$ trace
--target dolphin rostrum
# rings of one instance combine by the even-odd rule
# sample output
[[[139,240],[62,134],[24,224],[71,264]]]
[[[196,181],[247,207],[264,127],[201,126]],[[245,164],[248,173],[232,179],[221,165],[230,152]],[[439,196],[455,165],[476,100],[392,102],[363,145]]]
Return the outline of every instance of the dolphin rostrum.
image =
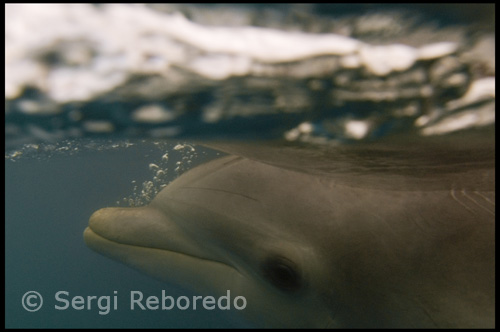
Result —
[[[186,286],[202,294],[227,294],[246,297],[247,305],[241,312],[259,325],[284,327],[460,327],[494,327],[494,248],[495,244],[494,229],[495,202],[493,161],[476,163],[473,167],[455,160],[427,165],[424,172],[410,171],[398,164],[379,170],[352,157],[353,173],[341,168],[322,172],[302,172],[230,154],[188,171],[170,184],[145,208],[104,208],[94,213],[84,234],[85,242],[94,250],[167,282]],[[446,166],[460,165],[461,172],[453,172]],[[389,159],[394,155],[384,150]]]

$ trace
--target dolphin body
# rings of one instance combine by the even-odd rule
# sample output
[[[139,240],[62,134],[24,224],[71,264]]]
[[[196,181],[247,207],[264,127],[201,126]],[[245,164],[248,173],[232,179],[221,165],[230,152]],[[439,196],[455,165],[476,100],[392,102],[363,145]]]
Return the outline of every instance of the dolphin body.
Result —
[[[84,234],[85,243],[92,249],[162,280],[188,287],[202,294],[223,295],[229,290],[232,296],[244,296],[248,304],[242,313],[258,324],[281,327],[435,327],[462,328],[495,326],[494,237],[495,194],[494,187],[494,149],[470,149],[466,139],[447,154],[451,145],[430,144],[421,154],[406,143],[403,148],[336,149],[332,155],[297,149],[244,148],[220,144],[222,150],[239,153],[253,159],[232,155],[211,161],[187,172],[171,183],[145,208],[104,208],[94,213]]]

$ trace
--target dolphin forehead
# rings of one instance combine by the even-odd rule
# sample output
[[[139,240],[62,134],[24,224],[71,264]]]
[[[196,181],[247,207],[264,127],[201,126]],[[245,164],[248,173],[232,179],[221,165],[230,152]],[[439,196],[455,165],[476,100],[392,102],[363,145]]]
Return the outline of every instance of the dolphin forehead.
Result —
[[[240,262],[257,264],[271,253],[287,255],[294,259],[305,262],[312,259],[314,255],[313,236],[307,235],[318,226],[315,220],[308,224],[303,222],[314,217],[309,209],[303,209],[302,216],[289,214],[289,202],[284,201],[288,197],[306,204],[306,197],[310,197],[308,188],[301,188],[303,184],[312,188],[316,182],[310,175],[292,172],[239,157],[231,156],[215,160],[192,170],[179,178],[158,194],[150,205],[170,216],[182,228],[193,237],[209,242]],[[287,187],[286,182],[294,182]],[[306,193],[294,192],[299,190]]]
[[[253,242],[259,241],[259,237],[267,240],[269,236],[274,235],[282,240],[301,239],[303,234],[308,230],[317,226],[318,222],[317,218],[323,213],[331,213],[323,208],[325,203],[324,198],[317,199],[315,195],[327,198],[331,190],[316,177],[307,174],[294,172],[236,156],[229,156],[208,163],[185,174],[171,184],[156,197],[152,205],[168,214],[174,213],[182,207],[185,211],[176,213],[180,215],[190,213],[188,209],[199,209],[214,213],[213,227],[220,222],[229,234],[231,229],[235,234],[246,233],[253,238]],[[198,218],[186,218],[181,225],[192,224],[188,227],[205,228],[209,225],[197,225]],[[310,223],[303,222],[308,219],[312,219]]]

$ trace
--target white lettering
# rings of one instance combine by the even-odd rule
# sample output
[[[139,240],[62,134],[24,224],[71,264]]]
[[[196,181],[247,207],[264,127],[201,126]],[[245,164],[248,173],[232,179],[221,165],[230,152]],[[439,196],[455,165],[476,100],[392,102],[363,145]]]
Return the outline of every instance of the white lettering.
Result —
[[[98,298],[98,302],[99,314],[102,315],[107,315],[110,311],[110,296],[102,296]],[[105,305],[102,304],[103,300],[105,301]]]
[[[201,299],[203,297],[201,296],[193,296],[193,310],[196,310],[196,303],[197,299]]]
[[[162,290],[162,310],[170,310],[174,307],[175,303],[175,301],[173,297],[171,296],[166,296],[164,290]],[[165,304],[165,300],[168,299],[170,300],[170,306],[166,307]]]
[[[208,310],[213,310],[215,307],[215,298],[212,296],[208,296],[203,299],[203,307]],[[209,304],[211,305],[210,307],[208,306]],[[208,303],[209,302],[211,303]]]
[[[85,299],[81,296],[75,296],[72,300],[71,305],[72,303],[72,307],[76,310],[81,310],[85,309]],[[88,310],[91,307],[90,302],[92,299],[92,298],[96,298],[96,296],[88,296],[89,302],[89,306]]]
[[[78,296],[74,296],[70,301],[65,297],[69,297],[69,292],[65,291],[60,291],[55,294],[55,300],[60,303],[62,303],[62,305],[55,304],[55,309],[60,310],[67,310],[70,306],[75,310],[92,310],[92,303],[93,299],[97,304],[98,309],[99,307],[99,315],[106,315],[110,312],[111,308],[111,296],[102,296],[98,297],[96,296],[90,295],[86,297],[77,295]],[[114,291],[113,302],[113,309],[116,310],[117,308],[117,291]]]
[[[157,310],[159,307],[159,301],[158,297],[153,296],[149,296],[146,301],[146,305],[149,309],[153,310]]]
[[[180,296],[177,300],[177,307],[181,310],[186,310],[189,306],[190,304],[189,299],[185,296]],[[183,308],[180,303],[181,299],[185,299],[186,303],[186,304]]]
[[[60,310],[64,310],[68,308],[69,306],[69,301],[65,299],[60,297],[61,294],[66,295],[66,296],[70,294],[69,293],[65,291],[60,291],[56,293],[55,296],[56,301],[62,302],[65,303],[65,306],[60,307],[57,305],[55,305],[55,309]]]
[[[131,310],[134,310],[134,304],[137,304],[141,309],[142,310],[146,310],[146,308],[139,302],[142,300],[143,296],[142,292],[138,291],[131,291],[130,296],[131,304],[130,302]],[[140,295],[138,299],[134,299],[135,294],[136,295]]]
[[[176,298],[166,294],[165,290],[162,290],[161,306],[161,310],[171,310],[175,306],[180,310],[186,310],[188,309],[197,310],[197,301],[200,301],[203,308],[207,310],[213,310],[217,307],[220,310],[231,310],[231,303],[236,310],[242,310],[246,308],[247,304],[246,298],[242,296],[236,296],[232,302],[231,297],[230,290],[227,290],[226,294],[217,298],[210,296],[193,296],[191,305],[191,298],[187,296],[180,296]],[[55,309],[60,310],[67,310],[70,306],[75,310],[91,310],[97,307],[100,315],[107,315],[112,310],[117,310],[117,291],[114,291],[113,296],[94,296],[96,295],[82,296],[78,295],[71,297],[68,291],[60,291],[55,294],[55,301],[56,299]],[[159,297],[152,295],[145,298],[141,291],[130,291],[130,309],[135,311],[136,307],[142,310],[158,310],[160,307],[160,301]]]
[[[230,292],[231,291],[227,290],[227,294],[228,295],[219,297],[218,301],[217,301],[219,309],[222,310],[230,310],[230,301],[229,303],[230,296]],[[222,304],[221,303],[223,299],[226,299],[226,306],[222,306]]]
[[[238,310],[242,310],[245,309],[246,305],[247,305],[246,298],[242,296],[238,296],[236,297],[235,298],[233,303],[234,307]],[[243,305],[239,307],[237,304],[237,300],[240,298],[241,298],[243,302]]]

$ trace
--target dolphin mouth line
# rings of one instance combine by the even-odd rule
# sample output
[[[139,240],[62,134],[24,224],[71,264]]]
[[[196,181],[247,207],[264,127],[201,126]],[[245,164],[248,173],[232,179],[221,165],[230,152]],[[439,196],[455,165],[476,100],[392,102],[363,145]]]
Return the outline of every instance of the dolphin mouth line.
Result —
[[[228,264],[221,261],[205,258],[181,252],[163,248],[151,247],[132,244],[120,242],[115,240],[112,240],[96,232],[89,226],[86,229],[84,233],[91,232],[90,236],[97,237],[99,241],[110,243],[114,245],[131,247],[152,250],[157,250],[169,254],[176,255],[180,255],[190,259],[194,259],[206,262],[213,264],[219,264],[231,269],[239,273],[241,273],[233,266]]]

